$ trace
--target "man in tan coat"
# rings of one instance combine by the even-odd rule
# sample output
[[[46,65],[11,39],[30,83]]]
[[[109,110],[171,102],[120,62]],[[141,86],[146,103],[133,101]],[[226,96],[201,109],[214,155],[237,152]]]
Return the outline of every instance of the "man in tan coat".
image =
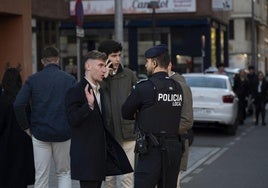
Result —
[[[168,73],[170,77],[171,78],[176,81],[180,83],[183,91],[184,100],[181,115],[181,119],[179,129],[179,134],[183,137],[181,138],[185,138],[184,147],[184,151],[182,155],[180,171],[178,179],[178,187],[180,187],[180,180],[181,172],[187,170],[188,159],[189,149],[189,140],[187,135],[188,131],[192,128],[193,124],[193,115],[192,98],[192,94],[189,86],[187,85],[185,80],[183,76],[175,72],[171,71],[172,63],[170,63],[168,67]]]

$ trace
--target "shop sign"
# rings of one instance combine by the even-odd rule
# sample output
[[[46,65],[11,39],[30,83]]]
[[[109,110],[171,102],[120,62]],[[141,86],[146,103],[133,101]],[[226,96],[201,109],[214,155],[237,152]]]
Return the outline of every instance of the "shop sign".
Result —
[[[159,13],[183,13],[196,12],[196,0],[158,0],[159,6],[156,11]],[[101,15],[114,14],[115,10],[114,5],[114,0],[93,0],[91,1],[82,1],[83,5],[84,15]],[[148,8],[148,4],[149,4],[151,0],[124,0],[122,5],[124,14],[151,14],[152,10]],[[75,3],[74,1],[70,1],[70,15],[73,16],[75,15]]]
[[[230,11],[232,10],[233,1],[231,0],[212,0],[212,9],[214,10],[216,10],[223,11],[221,10]]]
[[[75,15],[76,25],[80,27],[83,25],[83,16],[84,18],[83,5],[82,0],[76,0],[75,5]]]

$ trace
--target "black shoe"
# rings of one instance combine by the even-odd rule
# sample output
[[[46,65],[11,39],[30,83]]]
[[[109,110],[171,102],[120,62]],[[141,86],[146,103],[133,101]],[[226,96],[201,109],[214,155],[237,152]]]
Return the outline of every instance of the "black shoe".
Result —
[[[258,124],[257,120],[255,123],[256,127]]]
[[[266,123],[264,122],[263,121],[262,126],[266,126]]]

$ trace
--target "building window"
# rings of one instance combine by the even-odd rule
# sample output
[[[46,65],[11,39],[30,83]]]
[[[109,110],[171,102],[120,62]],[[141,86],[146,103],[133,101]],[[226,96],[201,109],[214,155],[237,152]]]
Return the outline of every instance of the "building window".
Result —
[[[229,23],[229,39],[230,39],[234,40],[234,36],[235,38],[234,33],[234,20],[230,20]]]
[[[249,19],[247,20],[245,20],[246,29],[245,32],[246,33],[245,36],[246,41],[250,41],[251,39],[252,34],[251,25],[251,20]]]

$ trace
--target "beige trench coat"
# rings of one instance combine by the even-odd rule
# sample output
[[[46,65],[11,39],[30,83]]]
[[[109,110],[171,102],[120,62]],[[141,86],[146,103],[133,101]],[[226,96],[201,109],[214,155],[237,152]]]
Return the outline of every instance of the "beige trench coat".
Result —
[[[181,118],[179,130],[179,134],[182,135],[187,133],[187,130],[191,129],[193,125],[193,115],[192,98],[192,94],[189,86],[187,85],[186,84],[184,77],[177,73],[172,72],[169,77],[180,83],[182,87],[184,100],[183,101],[183,106],[181,114]],[[187,169],[188,160],[189,150],[189,145],[188,138],[185,142],[185,150],[182,156],[181,165],[181,170],[186,171]]]

